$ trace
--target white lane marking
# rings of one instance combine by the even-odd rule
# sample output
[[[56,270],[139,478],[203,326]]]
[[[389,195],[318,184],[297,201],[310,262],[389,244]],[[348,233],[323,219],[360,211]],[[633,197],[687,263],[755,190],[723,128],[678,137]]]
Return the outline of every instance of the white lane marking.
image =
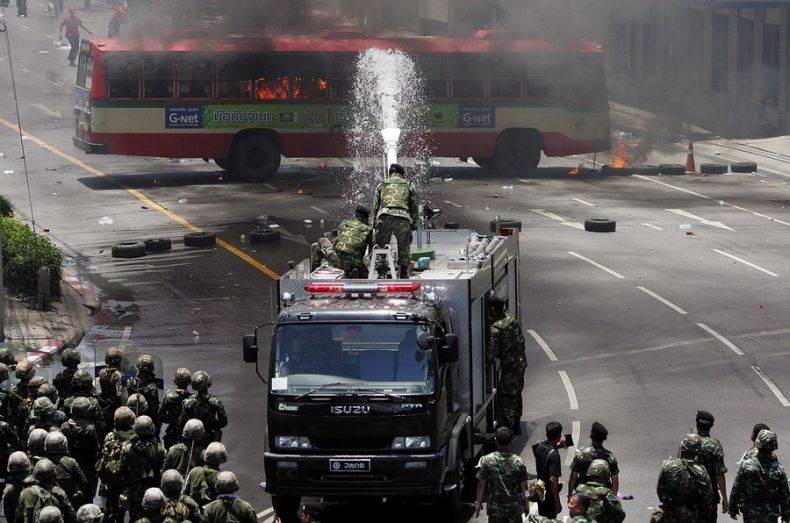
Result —
[[[580,435],[581,427],[580,421],[574,420],[573,419],[572,424],[571,434],[574,442],[574,444],[571,448],[570,446],[566,455],[565,464],[566,466],[570,466],[575,456],[575,452],[578,447]]]
[[[622,275],[596,262],[586,257],[576,253],[572,251],[568,251],[569,254],[582,260],[620,279],[626,278]]]
[[[656,230],[664,230],[663,228],[647,223],[642,223],[642,225]]]
[[[748,211],[750,212],[755,216],[767,219],[771,221],[779,223],[788,226],[790,226],[790,222],[786,222],[781,220],[761,213]]]
[[[261,523],[274,523],[276,516],[274,515],[272,515],[264,521]]]
[[[712,249],[716,252],[746,265],[763,272],[774,277],[778,277],[778,274],[758,266],[754,264],[731,254],[725,252],[718,249]]]
[[[566,372],[562,370],[558,372],[565,387],[568,397],[571,410],[578,410],[579,407],[575,391],[569,377]]]
[[[463,206],[454,202],[448,200],[444,200],[444,203],[446,203],[453,206],[454,207],[459,208],[463,208]]]
[[[583,225],[577,222],[569,222],[560,216],[550,212],[540,209],[530,209],[530,212],[532,212],[559,222],[564,225],[568,226],[582,230],[584,229]]]
[[[129,340],[131,336],[132,328],[131,326],[125,326],[123,332],[122,339],[127,341]]]
[[[532,182],[526,179],[522,178],[518,178],[517,180],[523,183],[527,184],[531,184]]]
[[[278,191],[279,189],[271,184],[265,183],[262,185],[274,191]]]
[[[315,211],[325,215],[329,214],[328,212],[316,206],[310,206],[310,209],[316,210]]]
[[[32,71],[28,69],[24,68],[21,68],[22,71],[26,73],[31,73]]]
[[[21,25],[21,27],[27,30],[31,29],[30,28],[29,26],[25,25]]]
[[[779,401],[783,407],[790,407],[790,402],[779,389],[770,377],[762,371],[760,367],[756,366],[751,366],[751,367],[768,387],[773,393]]]
[[[274,512],[273,506],[269,508],[256,514],[257,519],[261,519]]]
[[[545,352],[550,360],[555,362],[559,360],[556,355],[548,345],[536,331],[531,329],[527,331]]]
[[[717,332],[703,323],[697,323],[697,327],[698,326],[716,338],[726,346],[732,350],[736,355],[743,356],[744,352],[734,344],[722,335]]]
[[[637,288],[652,297],[671,308],[677,312],[682,315],[686,315],[688,313],[683,309],[650,290],[642,286],[638,286]]]
[[[711,221],[681,209],[664,209],[666,211],[698,221],[703,224],[731,231],[735,230],[726,225],[720,222],[716,221]]]
[[[667,187],[676,190],[690,194],[701,198],[710,200],[711,197],[682,188],[663,182],[641,175],[632,175],[633,177],[641,179]]]
[[[585,201],[581,199],[573,197],[572,199],[584,205],[591,207],[595,207],[596,205],[592,203]]]

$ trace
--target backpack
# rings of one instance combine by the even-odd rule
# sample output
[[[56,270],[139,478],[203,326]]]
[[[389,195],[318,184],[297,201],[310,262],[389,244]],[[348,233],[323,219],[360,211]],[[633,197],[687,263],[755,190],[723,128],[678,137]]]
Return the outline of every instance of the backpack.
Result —
[[[55,502],[51,493],[45,489],[39,486],[36,486],[36,500],[33,511],[33,521],[39,521],[40,514],[43,509],[50,506],[59,507]]]
[[[123,448],[126,441],[114,435],[111,439],[109,437],[102,449],[102,455],[97,465],[97,473],[102,482],[112,486],[122,486],[126,484],[125,472],[123,469]]]
[[[117,372],[119,381],[121,373],[120,370],[113,368],[106,367],[100,371],[99,380],[101,395],[104,398],[112,398],[118,396],[118,392],[115,386],[112,378]]]
[[[167,502],[161,513],[163,517],[168,517],[172,518],[178,522],[182,522],[189,519],[190,511],[186,504],[181,501],[180,498],[167,501]]]
[[[223,499],[218,501],[223,504],[226,514],[225,512],[224,523],[242,523],[241,516],[236,512],[235,507],[237,500],[227,500]]]

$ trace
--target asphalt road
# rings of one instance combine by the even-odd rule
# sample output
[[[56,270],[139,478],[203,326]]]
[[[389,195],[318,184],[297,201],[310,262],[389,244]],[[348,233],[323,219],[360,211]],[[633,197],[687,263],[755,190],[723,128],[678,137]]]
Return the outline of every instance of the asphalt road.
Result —
[[[521,220],[523,309],[529,360],[524,406],[528,432],[517,443],[533,473],[530,445],[542,436],[543,423],[556,418],[583,444],[592,421],[599,420],[610,429],[608,445],[620,459],[622,493],[634,496],[623,503],[630,521],[646,521],[656,503],[655,483],[662,460],[675,453],[681,436],[692,428],[696,409],[710,410],[718,419],[712,432],[724,443],[729,486],[753,424],[763,420],[780,434],[779,460],[784,459],[790,377],[786,346],[790,340],[788,282],[790,175],[781,158],[764,157],[760,173],[721,176],[631,177],[568,176],[567,169],[591,158],[547,159],[542,168],[516,179],[502,179],[455,160],[439,159],[433,175],[453,179],[422,188],[426,200],[445,211],[442,219],[485,231],[493,215]],[[270,317],[272,278],[308,254],[308,244],[347,215],[355,203],[339,196],[354,184],[337,168],[321,168],[318,161],[289,162],[269,184],[233,183],[217,169],[198,160],[175,162],[164,159],[86,156],[72,147],[71,84],[75,73],[54,43],[58,22],[43,15],[43,6],[30,2],[28,19],[8,18],[23,126],[32,137],[25,140],[33,213],[37,230],[50,236],[101,291],[105,305],[89,341],[126,334],[137,345],[162,357],[167,383],[178,366],[207,370],[213,377],[212,391],[225,401],[231,421],[224,438],[230,458],[226,468],[238,473],[242,496],[252,502],[264,521],[271,519],[270,500],[261,490],[265,391],[251,367],[241,363],[240,337]],[[5,48],[0,53],[0,153],[0,192],[9,196],[23,215],[31,215],[18,135],[8,126],[16,122]],[[111,258],[110,247],[117,242],[148,237],[174,238],[173,251],[129,261]],[[264,213],[285,231],[279,244],[253,245],[242,241]],[[720,142],[696,144],[701,159],[753,159],[757,150],[735,150]],[[189,249],[179,240],[190,226],[217,233],[224,243],[211,249]],[[617,220],[616,233],[590,233],[578,228],[590,216]],[[650,163],[685,160],[684,146],[671,144],[651,152]],[[89,28],[104,30],[110,11],[101,8],[81,16]],[[325,519],[368,520],[371,512],[352,507],[350,511],[331,510]],[[411,508],[387,512],[393,522],[415,517]]]

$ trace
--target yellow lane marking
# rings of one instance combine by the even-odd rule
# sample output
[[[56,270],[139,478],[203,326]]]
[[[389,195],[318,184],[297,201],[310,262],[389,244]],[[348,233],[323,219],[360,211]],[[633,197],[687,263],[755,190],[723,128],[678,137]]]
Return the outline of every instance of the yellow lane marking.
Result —
[[[141,192],[123,184],[113,177],[109,177],[118,187],[130,194],[150,208],[163,214],[193,232],[204,232],[203,229],[152,200]],[[107,174],[58,149],[26,131],[22,130],[23,134],[31,141],[55,155],[98,177],[108,177]],[[217,237],[216,243],[221,247],[246,262],[273,279],[278,279],[280,275],[234,246]],[[19,128],[14,124],[0,117],[0,123],[15,132],[19,132]]]

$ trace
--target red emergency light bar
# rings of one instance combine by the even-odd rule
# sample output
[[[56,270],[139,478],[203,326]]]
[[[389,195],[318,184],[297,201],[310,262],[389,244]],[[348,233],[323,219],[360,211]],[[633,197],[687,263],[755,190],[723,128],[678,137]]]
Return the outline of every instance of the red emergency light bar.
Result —
[[[304,286],[305,291],[315,294],[341,294],[345,293],[356,294],[397,293],[411,293],[419,291],[421,287],[420,282],[383,282],[375,284],[324,283],[309,283]]]

